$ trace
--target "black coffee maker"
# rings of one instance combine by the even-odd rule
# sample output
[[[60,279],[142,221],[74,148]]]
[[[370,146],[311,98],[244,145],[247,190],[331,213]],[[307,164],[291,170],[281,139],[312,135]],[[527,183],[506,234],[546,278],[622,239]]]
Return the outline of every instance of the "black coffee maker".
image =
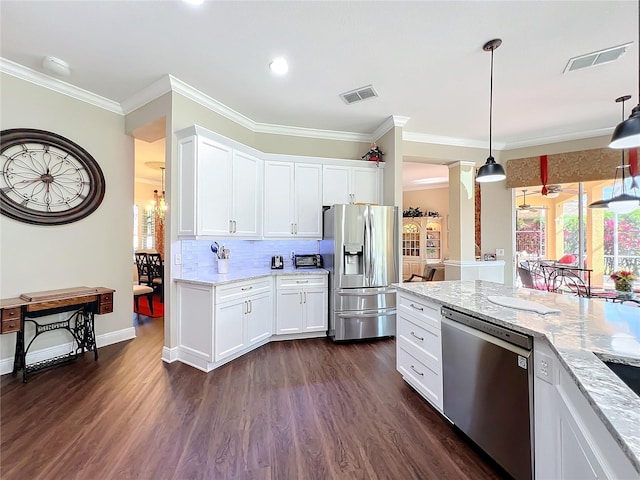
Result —
[[[283,269],[284,265],[284,263],[283,256],[279,255],[273,255],[271,261],[271,269]]]

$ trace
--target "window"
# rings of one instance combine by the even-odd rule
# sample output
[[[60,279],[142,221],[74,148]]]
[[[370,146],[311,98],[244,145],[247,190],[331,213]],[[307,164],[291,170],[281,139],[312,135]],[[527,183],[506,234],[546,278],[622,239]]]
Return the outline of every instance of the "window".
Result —
[[[524,210],[518,209],[516,212],[516,250],[521,257],[539,258],[541,259],[546,257],[546,219],[545,210],[541,209],[529,210]]]
[[[140,214],[140,208],[138,205],[134,205],[134,223],[133,242],[134,250],[151,250],[155,249],[155,216],[152,210],[148,208],[142,209],[142,214]]]

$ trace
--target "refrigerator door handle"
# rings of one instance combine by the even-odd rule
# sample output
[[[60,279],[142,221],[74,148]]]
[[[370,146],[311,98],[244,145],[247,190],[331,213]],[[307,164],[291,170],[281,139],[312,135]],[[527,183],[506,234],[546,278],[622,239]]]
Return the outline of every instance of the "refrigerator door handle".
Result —
[[[366,206],[363,214],[364,218],[364,255],[365,253],[364,266],[365,271],[364,274],[364,280],[365,286],[371,286],[372,270],[372,259],[373,251],[371,243],[371,228],[370,209]]]
[[[395,315],[397,312],[395,308],[394,309],[376,310],[351,311],[347,312],[336,312],[335,315],[342,318],[365,317],[378,316],[382,316]]]
[[[340,291],[338,290],[334,293],[339,296],[373,296],[390,294],[394,294],[398,291],[395,289],[386,289],[382,290],[377,290],[372,292],[368,292],[356,291],[357,292]]]

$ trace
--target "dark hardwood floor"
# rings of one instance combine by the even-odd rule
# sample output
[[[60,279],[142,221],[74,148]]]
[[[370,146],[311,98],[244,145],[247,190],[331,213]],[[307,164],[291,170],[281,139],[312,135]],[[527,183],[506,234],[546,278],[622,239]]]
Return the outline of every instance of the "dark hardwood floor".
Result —
[[[447,422],[402,380],[395,368],[395,340],[336,345],[325,339],[273,342],[208,374],[180,363],[166,364],[160,360],[163,337],[163,318],[144,319],[134,340],[101,348],[97,363],[90,354],[71,364],[33,375],[28,384],[23,384],[20,376],[4,375],[0,380],[1,431],[0,476],[3,480],[24,479],[392,479],[478,479],[499,478],[501,474],[454,432]]]

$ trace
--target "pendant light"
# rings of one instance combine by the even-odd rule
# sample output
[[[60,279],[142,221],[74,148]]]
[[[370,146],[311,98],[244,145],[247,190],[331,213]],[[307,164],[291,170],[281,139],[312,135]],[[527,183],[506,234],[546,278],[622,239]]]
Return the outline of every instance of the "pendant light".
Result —
[[[496,162],[492,154],[492,109],[493,87],[493,53],[502,43],[502,39],[492,39],[483,46],[483,51],[491,51],[491,64],[490,87],[489,137],[489,156],[483,166],[478,171],[476,178],[476,182],[483,183],[495,182],[503,180],[507,177],[502,166]]]
[[[589,205],[589,208],[608,208],[616,213],[621,214],[629,213],[640,206],[640,197],[626,193],[626,169],[630,166],[625,164],[625,153],[624,148],[621,153],[621,165],[616,168],[616,173],[614,179],[614,192],[618,178],[618,169],[621,173],[620,194],[614,196],[610,199],[597,201]],[[622,103],[622,118],[624,121],[624,102],[632,97],[629,95],[619,97],[615,99],[616,103]]]
[[[638,42],[635,47],[638,53],[638,69],[639,67],[638,83],[639,103],[633,109],[629,118],[618,124],[613,133],[609,147],[616,149],[624,149],[640,147],[640,3],[639,1],[638,14]]]
[[[608,208],[616,213],[621,214],[629,213],[640,206],[640,197],[639,197],[626,193],[626,168],[629,168],[629,165],[625,165],[624,152],[623,148],[621,158],[621,164],[616,170],[616,174],[614,180],[614,192],[615,190],[615,185],[618,174],[618,169],[621,171],[621,185],[620,194],[611,198],[608,202]],[[616,98],[616,102],[622,103],[622,118],[624,121],[624,102],[632,97],[629,95]],[[637,106],[634,110],[638,108]]]

